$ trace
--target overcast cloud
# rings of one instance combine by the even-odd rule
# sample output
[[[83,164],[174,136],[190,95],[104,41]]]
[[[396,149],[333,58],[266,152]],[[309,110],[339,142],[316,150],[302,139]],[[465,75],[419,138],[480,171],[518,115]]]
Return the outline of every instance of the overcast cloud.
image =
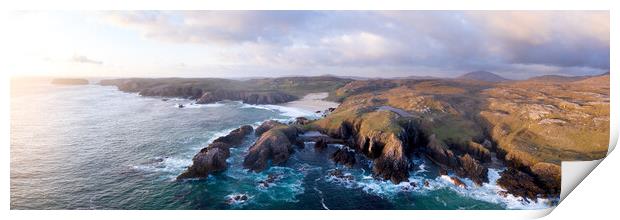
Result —
[[[217,59],[225,62],[268,69],[296,70],[292,74],[324,70],[331,74],[354,75],[359,71],[372,77],[386,70],[398,75],[431,75],[446,76],[476,70],[494,71],[511,78],[521,78],[532,75],[551,74],[579,75],[584,74],[599,74],[609,69],[609,13],[605,11],[580,12],[546,11],[519,12],[489,11],[188,11],[139,11],[105,13],[104,20],[115,25],[137,31],[147,39],[178,44],[201,44],[217,49]]]

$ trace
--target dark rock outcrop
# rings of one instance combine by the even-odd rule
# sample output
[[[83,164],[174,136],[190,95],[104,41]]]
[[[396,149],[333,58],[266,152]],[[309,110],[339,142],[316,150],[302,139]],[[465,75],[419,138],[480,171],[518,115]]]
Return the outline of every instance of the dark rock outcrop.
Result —
[[[457,145],[458,149],[457,150],[461,152],[463,154],[468,154],[472,157],[482,162],[490,162],[491,160],[491,153],[489,149],[483,145],[472,141],[470,141],[466,144]]]
[[[296,139],[301,130],[294,126],[282,125],[270,129],[263,133],[260,137],[250,148],[248,153],[244,159],[243,165],[244,167],[253,171],[259,172],[268,168],[269,164],[276,165],[280,165],[287,161],[293,150],[292,145],[296,143]]]
[[[232,195],[228,196],[226,200],[224,201],[229,205],[238,204],[247,202],[249,198],[248,195],[244,194],[234,194],[236,195]]]
[[[274,120],[270,120],[263,122],[260,126],[255,129],[255,135],[259,137],[265,132],[277,126],[281,126],[284,125],[284,124]]]
[[[280,174],[269,174],[267,177],[267,179],[259,181],[258,183],[260,188],[267,188],[272,186],[277,181],[282,178],[282,175]]]
[[[250,125],[245,125],[232,131],[227,135],[220,137],[215,140],[208,146],[200,150],[192,159],[192,165],[188,167],[186,171],[179,175],[176,179],[195,178],[202,178],[207,177],[210,173],[219,172],[225,170],[227,167],[226,159],[230,156],[230,147],[241,144],[244,138],[254,130]]]
[[[488,178],[488,169],[479,163],[480,162],[473,158],[468,154],[465,154],[458,159],[461,165],[459,170],[457,168],[457,174],[462,177],[470,178],[476,185],[480,186],[484,183],[489,181]]]
[[[392,181],[392,183],[397,184],[407,180],[409,176],[408,171],[409,173],[409,161],[405,158],[393,157],[388,154],[386,156],[382,156],[378,158],[373,161],[373,172],[375,175],[387,180],[388,179]]]
[[[348,131],[347,129],[339,129],[344,132],[352,132],[352,135],[356,137],[356,145],[359,151],[364,153],[368,158],[373,159],[373,164],[372,171],[375,176],[391,181],[396,184],[407,180],[409,176],[410,161],[405,154],[406,150],[406,147],[398,136],[404,136],[406,135],[384,134],[372,132],[361,132],[356,129],[352,131]]]
[[[294,123],[296,124],[303,125],[309,124],[312,121],[305,117],[298,117],[296,118]]]
[[[548,194],[552,196],[556,196],[560,194],[561,186],[561,170],[560,166],[553,164],[541,162],[534,165],[531,169],[532,173],[537,177],[539,184]]]
[[[535,178],[530,175],[526,173],[513,168],[509,168],[500,174],[502,176],[497,180],[498,185],[507,190],[511,194],[536,201],[539,195],[543,195],[545,192],[536,183]]]
[[[463,181],[456,177],[450,177],[450,179],[454,185],[455,185],[462,188],[467,189],[467,186]]]
[[[349,150],[344,147],[343,147],[334,152],[331,156],[331,159],[336,163],[342,164],[348,167],[351,167],[356,163],[355,152]]]
[[[442,168],[440,168],[438,172],[440,176],[442,176],[446,175],[447,177],[448,173],[447,170]]]
[[[243,138],[249,134],[253,131],[253,127],[249,125],[244,125],[232,131],[227,135],[219,137],[212,142],[218,142],[227,143],[231,145],[238,145],[242,143],[243,142]]]
[[[229,149],[225,148],[210,148],[197,154],[196,154],[192,160],[193,162],[192,166],[189,167],[188,170],[177,177],[178,179],[189,178],[202,178],[207,177],[209,173],[224,171],[227,167],[226,160],[230,154]]]
[[[352,181],[356,178],[353,175],[346,173],[339,169],[335,169],[330,171],[329,170],[328,175],[333,178],[334,178],[339,181],[344,182]]]
[[[459,164],[457,158],[454,153],[450,150],[448,148],[444,143],[437,139],[434,134],[427,139],[429,140],[425,150],[425,152],[429,159],[438,164],[451,168],[456,168]]]
[[[393,129],[389,126],[378,128],[375,126],[386,126],[388,123],[377,125],[374,120],[387,120],[391,123],[397,123],[393,120],[398,117],[395,113],[385,112],[375,112],[368,116],[359,118],[354,118],[347,121],[343,121],[337,126],[329,126],[335,124],[330,122],[328,126],[322,125],[321,131],[332,137],[341,139],[346,141],[346,144],[364,155],[369,159],[373,160],[373,164],[372,171],[374,176],[380,178],[391,181],[396,184],[408,180],[409,174],[410,162],[406,154],[408,146],[402,140],[409,135],[402,129]],[[379,129],[385,129],[384,133]]]
[[[325,138],[318,138],[318,140],[316,140],[315,145],[314,144],[315,149],[322,150],[326,149],[328,145],[327,144],[327,140],[326,142]]]

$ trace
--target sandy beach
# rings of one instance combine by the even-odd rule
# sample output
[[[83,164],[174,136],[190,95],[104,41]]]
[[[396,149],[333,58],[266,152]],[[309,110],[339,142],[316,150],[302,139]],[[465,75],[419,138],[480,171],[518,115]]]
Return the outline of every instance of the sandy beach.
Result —
[[[311,111],[313,112],[325,110],[329,108],[336,108],[339,104],[339,103],[328,101],[322,100],[328,97],[328,92],[323,92],[321,93],[310,93],[304,96],[302,99],[282,104],[279,104],[282,106],[296,108]]]

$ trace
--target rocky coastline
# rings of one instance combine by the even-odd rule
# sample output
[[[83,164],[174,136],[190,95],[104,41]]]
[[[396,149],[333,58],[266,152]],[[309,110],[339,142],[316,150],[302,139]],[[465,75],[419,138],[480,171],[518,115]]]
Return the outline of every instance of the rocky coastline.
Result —
[[[280,166],[285,164],[296,149],[303,147],[305,142],[315,142],[314,147],[319,150],[325,149],[329,145],[335,144],[342,146],[329,156],[334,163],[350,167],[356,163],[356,153],[373,161],[372,171],[375,178],[390,181],[396,184],[403,182],[408,182],[409,173],[416,165],[411,162],[410,157],[414,154],[422,155],[430,160],[440,169],[438,176],[448,175],[449,170],[455,175],[449,176],[451,182],[456,186],[466,189],[488,183],[488,162],[482,162],[466,153],[462,155],[457,155],[451,151],[437,145],[434,137],[430,137],[425,146],[421,146],[421,142],[414,142],[413,149],[403,145],[403,140],[397,137],[386,137],[362,134],[355,129],[342,129],[341,133],[329,135],[325,132],[315,136],[305,136],[306,133],[321,132],[320,128],[301,124],[297,121],[287,124],[271,120],[267,120],[255,129],[247,124],[217,139],[194,156],[192,165],[176,178],[180,180],[188,178],[204,178],[211,174],[223,171],[227,168],[226,160],[229,155],[229,148],[241,144],[245,137],[253,132],[258,139],[248,148],[242,165],[250,172],[261,172],[272,166]],[[497,183],[507,191],[500,192],[498,196],[505,196],[509,194],[523,198],[527,201],[535,201],[540,198],[555,198],[560,194],[553,181],[555,176],[560,174],[553,172],[543,175],[535,176],[515,168],[508,166]],[[460,178],[467,178],[474,182],[474,186],[469,186]],[[361,142],[357,143],[354,137],[363,137]],[[418,186],[417,182],[410,182],[411,187]],[[413,135],[405,133],[402,137],[410,137]],[[552,178],[550,182],[541,178]],[[396,143],[387,143],[383,141],[391,141]],[[400,152],[409,151],[406,155]],[[542,167],[547,172],[549,168]],[[501,166],[506,166],[500,161]]]
[[[316,119],[298,118],[288,123],[269,120],[264,122],[255,129],[246,125],[215,141],[195,155],[192,164],[178,179],[201,178],[225,170],[230,147],[239,145],[246,135],[253,133],[258,138],[247,151],[242,166],[252,172],[261,172],[272,166],[284,166],[292,154],[307,142],[313,142],[316,149],[321,150],[336,144],[341,147],[328,156],[335,163],[350,167],[356,164],[356,155],[372,161],[372,173],[375,178],[398,184],[409,181],[409,173],[420,165],[413,162],[413,155],[426,158],[439,168],[438,176],[447,176],[452,183],[461,188],[479,187],[489,182],[489,168],[504,169],[496,183],[506,191],[499,192],[499,196],[514,195],[528,201],[535,201],[541,198],[558,199],[560,191],[561,175],[560,161],[599,157],[598,145],[603,145],[605,138],[605,126],[596,123],[582,128],[582,121],[574,116],[577,112],[587,122],[591,118],[608,116],[604,109],[608,105],[608,89],[596,90],[593,84],[608,82],[609,75],[572,82],[574,93],[568,93],[557,84],[549,83],[535,85],[546,90],[545,96],[531,88],[525,91],[519,81],[496,84],[484,82],[445,80],[381,80],[353,81],[330,91],[331,100],[340,100],[340,106],[325,111],[322,118]],[[288,90],[258,90],[234,89],[234,83],[227,89],[200,86],[186,81],[180,84],[143,80],[102,80],[101,85],[116,85],[121,91],[134,92],[148,96],[181,97],[193,99],[200,103],[209,103],[224,100],[237,100],[252,104],[274,104],[288,102],[299,97]],[[596,112],[583,108],[566,107],[566,101],[557,102],[565,94],[574,94],[573,102],[588,103]],[[576,132],[586,133],[594,138],[586,150],[579,149],[581,136],[575,136]],[[559,151],[554,139],[546,139],[545,133],[555,132],[552,138],[563,137],[562,147],[577,149],[581,151]],[[409,186],[428,185],[426,180],[424,184],[411,182]],[[539,99],[532,101],[526,97],[536,95]],[[462,179],[470,179],[473,185],[468,185]],[[231,82],[215,80],[222,85]],[[554,115],[554,120],[548,119],[548,115]]]
[[[160,79],[146,78],[108,79],[100,80],[99,84],[105,86],[116,86],[120,91],[133,93],[137,93],[142,96],[173,97],[178,97],[195,100],[197,104],[206,104],[226,100],[237,101],[241,101],[248,104],[281,104],[297,100],[307,94],[315,92],[322,92],[326,90],[334,90],[349,82],[351,80],[328,76],[319,76],[317,77],[290,77],[247,80],[246,81],[225,79],[209,78],[158,78]]]

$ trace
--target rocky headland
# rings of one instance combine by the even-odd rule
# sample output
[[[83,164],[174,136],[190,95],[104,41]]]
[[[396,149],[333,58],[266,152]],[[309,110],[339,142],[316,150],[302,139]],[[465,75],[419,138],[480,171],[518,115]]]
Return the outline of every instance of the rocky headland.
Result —
[[[115,86],[120,90],[126,92],[137,93],[143,96],[174,97],[180,97],[195,100],[197,104],[205,104],[212,103],[224,100],[239,101],[249,104],[278,104],[290,102],[299,99],[307,94],[328,91],[334,91],[352,80],[329,76],[319,76],[317,77],[291,77],[239,80],[208,78],[160,78],[156,79],[150,78],[109,79],[100,81],[100,85],[109,86]]]

